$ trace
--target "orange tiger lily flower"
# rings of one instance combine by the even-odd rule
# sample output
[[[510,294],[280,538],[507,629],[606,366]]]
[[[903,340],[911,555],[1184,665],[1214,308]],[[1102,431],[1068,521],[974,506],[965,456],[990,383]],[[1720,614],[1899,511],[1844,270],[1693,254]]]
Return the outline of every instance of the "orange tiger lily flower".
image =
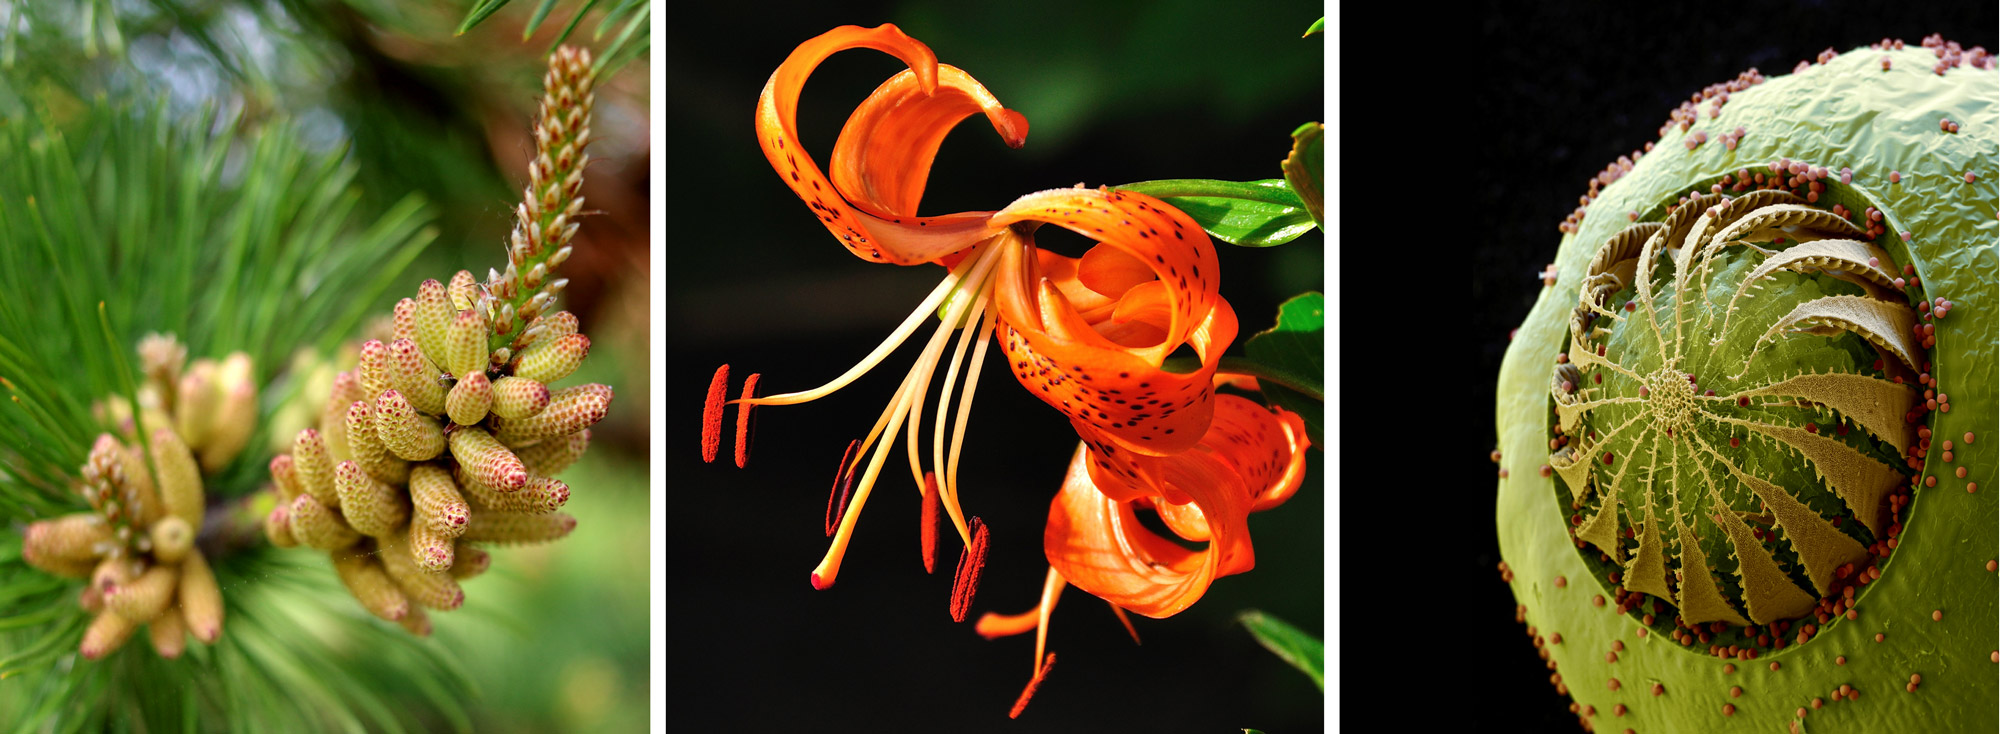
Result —
[[[1193,446],[1211,422],[1215,365],[1238,329],[1233,312],[1218,294],[1219,274],[1212,242],[1191,218],[1154,198],[1129,192],[1075,188],[1029,194],[1000,211],[918,216],[917,208],[939,144],[952,127],[975,114],[983,115],[1009,146],[1021,145],[1028,123],[960,69],[939,63],[930,49],[890,24],[875,28],[841,27],[801,44],[774,73],[761,96],[756,117],[759,142],[773,168],[849,251],[866,260],[904,265],[935,263],[948,268],[946,277],[900,326],[860,363],[819,388],[777,395],[726,400],[727,365],[718,370],[704,415],[704,458],[712,460],[719,442],[722,405],[738,404],[740,428],[752,406],[806,403],[843,388],[882,361],[944,305],[941,322],[867,436],[851,445],[837,472],[838,524],[829,516],[830,549],[811,575],[815,589],[833,585],[858,517],[904,429],[908,464],[920,498],[941,503],[959,535],[970,563],[960,562],[961,588],[975,581],[983,545],[977,517],[968,522],[958,499],[958,459],[985,352],[996,331],[1021,383],[1063,413],[1098,452],[1115,457],[1106,467],[1147,466],[1126,459],[1168,456]],[[830,55],[850,48],[872,48],[896,56],[910,67],[879,86],[850,116],[833,150],[830,178],[799,144],[795,120],[796,100],[809,74]],[[1034,247],[1033,232],[1045,223],[1068,228],[1102,243],[1078,259],[1043,252]],[[931,382],[954,332],[958,335],[934,412],[929,457],[918,449]],[[1183,375],[1162,369],[1164,358],[1185,343],[1201,355],[1201,368]],[[967,587],[954,594],[953,615],[961,618],[972,594]],[[955,421],[949,409],[963,367]],[[1187,501],[1173,488],[1169,500]]]
[[[1305,473],[1305,449],[1309,444],[1301,417],[1278,408],[1276,412],[1236,395],[1217,398],[1215,419],[1197,447],[1173,456],[1136,458],[1141,480],[1119,487],[1081,447],[1052,506],[1043,546],[1052,568],[1073,585],[1129,611],[1158,619],[1171,616],[1194,604],[1217,578],[1250,570],[1255,562],[1246,521],[1249,513],[1277,507],[1296,493]],[[1150,507],[1183,540],[1210,544],[1196,552],[1150,532],[1137,522],[1134,511]],[[1184,504],[1165,499],[1176,490],[1189,498]]]
[[[1036,630],[1036,671],[1009,716],[1017,716],[1046,675],[1054,655],[1045,653],[1048,619],[1065,584],[1073,585],[1110,603],[1130,632],[1124,609],[1153,618],[1170,617],[1195,603],[1218,577],[1250,571],[1255,562],[1246,515],[1279,506],[1297,491],[1305,473],[1306,439],[1303,419],[1281,408],[1271,410],[1233,394],[1216,398],[1214,420],[1195,446],[1176,455],[1105,462],[1130,464],[1131,473],[1104,472],[1088,444],[1079,445],[1051,510],[1043,541],[1050,568],[1039,605],[1017,615],[983,614],[975,628],[988,639]],[[1140,509],[1155,509],[1168,528],[1183,540],[1209,543],[1206,549],[1192,550],[1143,528],[1135,514]],[[1188,498],[1178,503],[1165,499],[1173,494]]]

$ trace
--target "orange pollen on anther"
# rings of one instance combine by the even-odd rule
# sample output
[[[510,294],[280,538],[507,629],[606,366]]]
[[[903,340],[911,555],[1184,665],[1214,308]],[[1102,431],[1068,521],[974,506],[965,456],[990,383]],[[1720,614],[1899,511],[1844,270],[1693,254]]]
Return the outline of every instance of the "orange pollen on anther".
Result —
[[[725,403],[729,368],[728,364],[723,364],[715,372],[707,392],[703,415],[702,444],[702,454],[704,462],[713,463],[719,450],[721,435],[722,415]]]
[[[745,468],[749,455],[749,437],[752,426],[752,412],[756,405],[746,402],[742,402],[737,405],[737,418],[735,452],[735,463],[740,468]],[[741,397],[745,401],[753,400],[760,373],[753,373],[745,381]]]
[[[826,510],[824,531],[826,536],[831,537],[843,517],[854,479],[853,472],[855,454],[860,448],[860,439],[851,440],[837,468],[837,473],[829,495],[829,503]],[[818,585],[818,575],[814,574],[815,588],[823,588]]]
[[[1014,719],[1019,717],[1037,690],[1040,684],[1047,676],[1055,661],[1055,653],[1047,653],[1047,655],[1043,663],[1025,687],[1009,712],[1010,719]]]
[[[924,567],[927,574],[934,572],[937,538],[938,516],[941,504],[940,499],[940,490],[934,472],[926,472],[921,514],[920,542]]]
[[[974,599],[989,545],[989,530],[980,518],[975,517],[969,522],[973,536],[972,545],[962,551],[954,582],[950,612],[954,622],[963,622]]]

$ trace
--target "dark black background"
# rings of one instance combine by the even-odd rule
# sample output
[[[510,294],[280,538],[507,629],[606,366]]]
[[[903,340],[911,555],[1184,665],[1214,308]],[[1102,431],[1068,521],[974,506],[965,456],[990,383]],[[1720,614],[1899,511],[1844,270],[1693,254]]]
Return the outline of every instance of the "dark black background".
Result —
[[[1170,178],[1276,178],[1294,127],[1322,116],[1325,38],[1298,38],[1322,11],[1316,4],[1278,1],[1080,3],[1028,0],[1012,3],[670,3],[663,37],[666,141],[666,593],[667,721],[674,730],[947,732],[1314,731],[1324,722],[1322,698],[1309,679],[1259,647],[1232,617],[1253,606],[1323,635],[1325,469],[1316,452],[1304,489],[1284,507],[1251,517],[1258,568],[1217,582],[1196,606],[1166,621],[1134,619],[1145,644],[1135,648],[1105,604],[1071,588],[1056,611],[1049,644],[1060,660],[1021,720],[1005,717],[1034,663],[1032,635],[987,642],[947,616],[955,547],[947,544],[936,575],[923,575],[917,544],[918,501],[900,450],[892,455],[861,519],[836,587],[814,592],[807,577],[829,543],[821,531],[826,492],[843,447],[868,429],[920,348],[912,343],[858,383],[816,403],[760,410],[751,467],[698,462],[696,420],[714,366],[763,373],[762,393],[804,389],[843,371],[884,337],[942,276],[941,268],[868,264],[844,251],[766,164],[753,134],[752,115],[764,82],[795,45],[838,25],[892,22],[977,79],[1031,122],[1026,148],[1008,150],[979,117],[967,121],[946,140],[924,198],[924,214],[998,209],[1019,195],[1050,188]],[[1019,612],[1035,605],[1044,575],[1041,530],[1076,439],[1063,417],[1018,387],[994,349],[977,397],[961,478],[963,503],[993,528],[993,546],[974,612]],[[1242,321],[1240,340],[1269,325],[1282,298],[1321,285],[1323,240],[1316,232],[1286,247],[1261,250],[1219,246],[1224,291]],[[878,51],[856,50],[834,55],[809,80],[800,106],[799,131],[823,167],[846,114],[901,64]],[[1080,255],[1082,242],[1045,228],[1037,238],[1065,254]]]
[[[1343,345],[1393,367],[1344,373],[1342,424],[1350,434],[1396,439],[1406,450],[1375,458],[1349,448],[1343,458],[1339,641],[1343,723],[1367,731],[1385,715],[1432,722],[1441,708],[1454,731],[1576,731],[1576,723],[1514,614],[1515,600],[1495,569],[1499,558],[1492,509],[1494,383],[1510,332],[1525,317],[1542,286],[1536,274],[1556,255],[1560,224],[1604,165],[1654,139],[1671,110],[1690,95],[1752,67],[1777,77],[1829,46],[1842,52],[1889,37],[1915,46],[1927,33],[1995,50],[1996,8],[1992,2],[1847,4],[1816,2],[1758,2],[1698,7],[1680,3],[1488,3],[1456,16],[1423,8],[1398,21],[1351,4],[1344,19],[1339,93],[1349,121],[1342,131],[1343,216]],[[1398,230],[1417,233],[1407,245],[1433,248],[1423,263],[1400,262],[1367,246]],[[1424,192],[1425,215],[1381,200],[1389,192]],[[1419,172],[1424,185],[1379,186],[1381,174]],[[1411,572],[1363,583],[1384,558]],[[1400,353],[1364,346],[1387,338],[1404,346]],[[1469,269],[1470,298],[1450,287]],[[1385,372],[1405,389],[1379,390]],[[1434,462],[1441,446],[1450,446],[1451,462]],[[1374,394],[1388,399],[1370,403],[1350,397]],[[1408,508],[1432,504],[1416,519]]]

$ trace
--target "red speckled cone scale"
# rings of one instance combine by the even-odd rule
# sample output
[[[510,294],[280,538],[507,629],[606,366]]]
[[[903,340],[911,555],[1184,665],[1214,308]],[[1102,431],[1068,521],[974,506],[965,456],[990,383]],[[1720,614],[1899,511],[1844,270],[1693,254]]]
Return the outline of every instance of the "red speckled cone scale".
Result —
[[[381,562],[369,554],[354,549],[332,553],[335,569],[342,583],[371,614],[388,621],[400,621],[410,613],[410,602],[401,589],[391,580]]]
[[[325,451],[333,463],[354,459],[347,442],[345,417],[348,408],[353,402],[366,399],[372,400],[375,396],[365,394],[360,385],[354,369],[336,374],[332,389],[317,424]]]
[[[446,291],[450,298],[451,306],[455,312],[464,312],[473,308],[478,293],[477,278],[469,270],[460,270],[453,275],[446,287]]]
[[[472,479],[501,492],[519,491],[527,482],[527,470],[518,457],[481,428],[466,426],[454,431],[449,438],[451,452]]]
[[[363,393],[362,400],[369,400],[386,390],[393,389],[392,374],[394,370],[388,348],[384,343],[378,340],[370,340],[362,344],[360,351],[359,362],[355,370],[358,383]]]

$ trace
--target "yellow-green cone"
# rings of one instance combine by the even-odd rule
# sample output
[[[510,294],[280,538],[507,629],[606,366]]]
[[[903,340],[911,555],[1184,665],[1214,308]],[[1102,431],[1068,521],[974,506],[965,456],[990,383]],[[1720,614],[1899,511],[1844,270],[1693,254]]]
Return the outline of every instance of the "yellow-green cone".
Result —
[[[352,460],[337,465],[335,483],[342,500],[342,512],[348,524],[356,531],[366,535],[379,537],[393,532],[410,518],[410,505],[403,492],[370,476]]]
[[[574,372],[588,354],[590,339],[582,334],[571,333],[554,337],[545,332],[536,342],[523,350],[515,370],[516,376],[546,384],[562,380]]]
[[[401,621],[411,612],[411,605],[407,597],[389,576],[382,563],[373,556],[357,548],[334,552],[332,556],[335,569],[342,583],[371,614],[388,621]]]
[[[562,538],[573,530],[576,523],[575,518],[564,513],[532,514],[497,512],[477,512],[472,515],[467,531],[461,538],[466,541],[502,544],[524,544],[548,542]]]
[[[428,572],[444,572],[450,570],[455,558],[455,538],[439,532],[429,522],[412,522],[408,528],[410,553],[418,568]]]
[[[350,404],[346,418],[349,448],[353,455],[353,460],[372,476],[387,483],[396,484],[406,481],[409,469],[408,462],[392,454],[382,441],[376,429],[372,401],[363,400]]]
[[[163,658],[176,659],[185,652],[186,645],[187,627],[183,615],[178,607],[171,607],[148,624],[150,640],[156,652]]]
[[[339,499],[333,483],[334,465],[317,430],[309,428],[301,431],[294,443],[293,454],[293,465],[300,489],[304,494],[299,496],[310,496],[326,507],[339,508]],[[294,529],[296,535],[297,523],[294,516]]]
[[[457,558],[449,570],[449,575],[461,581],[478,576],[490,568],[491,555],[481,548],[468,544],[460,543],[457,547]]]
[[[527,471],[521,460],[491,435],[479,427],[465,426],[454,431],[449,438],[451,452],[471,478],[501,492],[519,491],[527,482]]]
[[[462,605],[464,597],[463,591],[455,580],[446,573],[426,571],[418,566],[407,541],[407,533],[393,533],[379,539],[380,549],[379,558],[390,577],[414,604],[434,609],[451,611]]]
[[[136,631],[139,625],[112,612],[106,611],[98,614],[86,630],[79,650],[84,658],[92,660],[100,659],[122,646]]]
[[[264,518],[263,527],[267,538],[275,547],[286,548],[296,547],[299,543],[290,528],[290,506],[288,502],[282,502],[270,510]]]
[[[98,548],[110,544],[114,539],[113,531],[98,514],[86,512],[30,523],[23,541],[23,559],[32,566],[52,574],[77,578],[88,577],[98,562]]]
[[[375,405],[375,426],[378,439],[395,456],[409,461],[420,462],[434,458],[444,451],[446,443],[442,428],[435,420],[417,411],[398,390],[389,390],[381,394]]]
[[[213,644],[220,636],[225,614],[220,589],[212,570],[202,555],[198,552],[189,554],[182,564],[178,594],[181,610],[190,631],[197,639],[206,644]]]
[[[587,450],[591,435],[590,429],[585,429],[574,433],[545,439],[527,447],[516,449],[516,453],[532,474],[550,477],[556,476],[569,466]]]
[[[424,356],[416,343],[407,339],[400,339],[388,345],[394,371],[391,377],[395,387],[415,409],[429,415],[440,415],[445,412],[446,390],[440,380],[441,375]]]
[[[178,564],[160,564],[152,567],[135,579],[106,591],[105,596],[106,609],[129,620],[141,623],[148,622],[159,616],[173,601],[179,580],[180,568]]]
[[[456,312],[444,285],[435,279],[428,279],[420,285],[417,298],[415,319],[418,343],[424,353],[431,356],[434,360],[443,353],[445,330]]]
[[[525,419],[538,414],[549,405],[551,397],[549,389],[540,382],[516,376],[506,376],[492,382],[493,401],[490,410],[494,415],[507,419]]]
[[[467,309],[458,312],[447,328],[443,353],[445,368],[455,376],[461,379],[476,372],[483,372],[489,362],[490,356],[486,348],[487,320],[475,310]]]
[[[359,541],[360,535],[334,513],[310,495],[302,495],[292,503],[290,517],[293,534],[299,541],[307,546],[323,550],[335,550],[345,548]]]
[[[203,499],[203,488],[200,470],[192,453],[172,429],[161,428],[151,434],[150,450],[158,473],[160,495],[166,514],[181,518],[199,533],[206,509]]]
[[[505,493],[499,492],[467,476],[461,476],[461,486],[470,500],[477,503],[478,509],[497,512],[531,514],[544,514],[556,511],[566,503],[570,493],[568,486],[559,480],[531,474],[527,482],[521,490]]]
[[[537,415],[522,420],[508,420],[497,418],[493,421],[496,438],[504,444],[515,445],[573,433],[587,428],[601,420],[607,412],[613,396],[613,389],[603,384],[587,384],[564,389],[553,394],[547,408]]]
[[[152,545],[152,553],[156,560],[165,563],[179,563],[193,547],[197,532],[178,516],[169,516],[154,524],[148,532]]]
[[[493,402],[491,383],[484,372],[476,372],[467,377],[461,378],[450,391],[447,398],[447,413],[453,422],[462,425],[475,425],[485,419]]]
[[[210,473],[218,472],[236,457],[248,443],[256,423],[258,412],[258,390],[251,360],[247,353],[235,352],[225,357],[217,371],[219,402],[207,442],[198,445],[202,469]]]

